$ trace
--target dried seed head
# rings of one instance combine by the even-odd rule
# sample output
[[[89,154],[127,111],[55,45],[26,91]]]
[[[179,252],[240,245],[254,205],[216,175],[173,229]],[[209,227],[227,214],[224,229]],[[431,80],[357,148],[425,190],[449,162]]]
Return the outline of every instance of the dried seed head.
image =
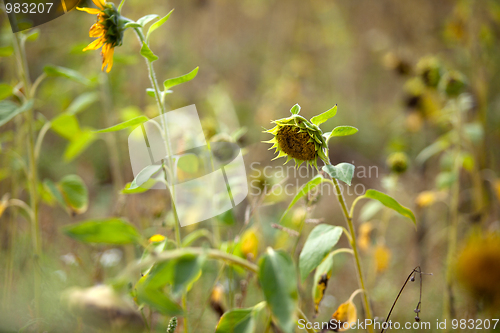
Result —
[[[450,71],[444,74],[439,84],[439,88],[449,97],[456,97],[462,93],[467,84],[467,80],[463,74],[457,71]]]
[[[417,73],[425,84],[427,86],[433,88],[437,87],[442,76],[443,68],[438,58],[432,56],[428,56],[421,59],[417,64]]]
[[[410,279],[411,282],[414,282],[415,280],[415,276],[412,276]]]
[[[420,319],[418,315],[415,317],[415,321],[418,322],[420,321]]]
[[[401,152],[395,152],[397,153],[393,153],[388,157],[386,162],[388,166],[394,173],[399,173],[397,174],[403,173],[407,170],[408,166],[408,157],[405,153]]]
[[[265,142],[274,144],[270,149],[275,148],[279,155],[274,159],[282,157],[287,157],[286,163],[293,158],[298,167],[304,162],[317,168],[317,159],[319,158],[326,162],[328,161],[327,152],[328,147],[326,141],[320,128],[298,114],[299,107],[297,105],[292,108],[292,116],[290,117],[273,121],[276,126],[264,132],[273,134],[274,138]]]

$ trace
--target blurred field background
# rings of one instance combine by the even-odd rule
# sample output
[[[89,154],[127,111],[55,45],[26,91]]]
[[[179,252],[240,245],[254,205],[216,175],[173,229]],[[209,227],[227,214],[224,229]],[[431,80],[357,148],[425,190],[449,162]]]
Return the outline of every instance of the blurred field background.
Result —
[[[198,78],[175,89],[175,94],[167,95],[167,111],[195,103],[209,136],[225,127],[237,129],[234,123],[218,124],[221,120],[228,122],[235,112],[239,125],[247,130],[238,142],[245,150],[248,176],[252,179],[251,164],[281,166],[282,160],[270,162],[274,155],[262,141],[271,139],[261,131],[271,127],[270,120],[287,117],[290,107],[299,102],[307,119],[338,104],[338,115],[322,126],[328,130],[341,123],[359,128],[357,135],[330,141],[331,163],[349,162],[361,167],[378,166],[378,177],[354,178],[353,183],[384,191],[390,171],[385,162],[390,153],[402,151],[409,156],[409,168],[391,189],[393,197],[417,213],[417,230],[403,217],[392,215],[385,235],[372,233],[362,257],[375,316],[385,317],[407,275],[418,265],[434,276],[424,276],[421,320],[433,323],[443,314],[449,197],[447,188],[435,193],[445,193],[433,205],[418,207],[416,200],[421,192],[437,190],[436,177],[447,167],[438,153],[422,165],[414,161],[419,153],[450,128],[412,106],[405,85],[411,74],[401,75],[401,65],[413,68],[424,55],[437,56],[445,66],[462,72],[468,79],[466,91],[472,99],[472,107],[466,114],[467,121],[478,125],[480,137],[470,152],[478,172],[481,204],[475,205],[474,178],[466,171],[461,173],[458,250],[462,250],[472,230],[479,228],[491,234],[499,232],[500,168],[500,60],[500,1],[454,1],[340,0],[336,1],[194,0],[149,1],[127,0],[122,14],[133,19],[155,12],[161,16],[176,8],[167,24],[152,39],[152,47],[161,59],[154,64],[159,78],[179,76],[199,65]],[[159,232],[173,239],[173,222],[169,215],[168,195],[161,190],[130,196],[118,193],[132,178],[127,145],[128,131],[100,136],[80,155],[69,162],[63,157],[68,141],[52,132],[47,134],[39,161],[39,178],[57,181],[67,174],[79,174],[89,189],[89,209],[82,215],[72,216],[56,205],[42,204],[40,213],[44,253],[42,309],[49,332],[98,332],[88,327],[81,327],[59,302],[60,292],[71,286],[90,286],[115,276],[126,262],[140,254],[131,246],[119,247],[117,252],[108,247],[82,245],[61,234],[59,227],[86,219],[122,215],[150,236]],[[26,46],[31,77],[36,78],[48,63],[74,69],[100,84],[93,90],[53,77],[41,86],[37,99],[37,116],[51,119],[66,109],[75,98],[86,92],[97,92],[98,99],[78,115],[81,127],[104,128],[137,115],[157,116],[155,101],[144,92],[149,83],[135,35],[127,31],[123,45],[115,50],[115,63],[110,75],[101,74],[99,53],[81,51],[90,41],[88,29],[95,19],[76,10],[39,27],[40,37]],[[32,278],[30,229],[25,219],[10,209],[0,217],[0,278],[1,292],[0,331],[16,331],[32,320]],[[292,198],[280,196],[268,199],[255,218],[254,227],[259,237],[259,254],[268,246],[290,250],[297,239],[273,227]],[[187,298],[192,332],[213,332],[218,319],[207,301],[218,270],[207,264],[201,280]],[[457,271],[455,294],[456,318],[493,318],[499,315],[500,294],[498,285],[490,287],[489,300],[467,289]],[[357,287],[353,261],[344,256],[338,259],[317,319],[328,320],[340,303],[344,302]],[[14,122],[1,126],[0,195],[11,192],[12,179],[21,175],[2,154],[12,148]],[[220,223],[224,240],[236,236],[244,223],[246,206],[258,199],[252,195],[234,211],[234,218],[201,223],[182,229],[182,233]],[[416,284],[408,286],[394,311],[392,321],[413,321],[419,290]],[[330,224],[345,225],[340,208],[329,196],[321,196],[312,216]],[[0,58],[0,81],[9,82],[16,77],[14,58]],[[302,308],[311,320],[314,312],[309,282],[301,286]],[[382,268],[375,254],[376,237],[384,237],[389,254]],[[244,305],[251,306],[260,301],[256,282],[251,282]],[[12,37],[7,18],[2,12],[0,46]],[[500,253],[495,252],[485,270],[500,276]],[[14,251],[13,281],[6,281],[7,252]],[[383,211],[368,218],[375,226],[383,219]],[[306,223],[300,245],[314,225]],[[28,192],[20,190],[17,196],[27,200]],[[431,112],[439,113],[441,108],[437,102]],[[357,301],[359,316],[363,317],[361,304]],[[286,226],[296,228],[292,217]],[[357,216],[356,225],[367,222]],[[120,162],[113,166],[112,155]]]

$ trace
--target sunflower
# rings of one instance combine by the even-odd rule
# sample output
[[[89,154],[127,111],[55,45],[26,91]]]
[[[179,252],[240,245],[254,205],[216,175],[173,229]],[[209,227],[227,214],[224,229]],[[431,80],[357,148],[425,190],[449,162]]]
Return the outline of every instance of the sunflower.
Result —
[[[292,116],[273,121],[276,126],[264,132],[274,135],[274,138],[268,141],[263,141],[266,143],[272,143],[273,145],[270,149],[276,148],[277,156],[272,160],[282,157],[287,157],[286,165],[293,158],[297,167],[304,162],[317,168],[317,159],[320,158],[325,162],[329,162],[327,155],[328,146],[326,140],[320,128],[305,118],[299,115],[300,106],[296,105],[291,110]]]
[[[91,26],[89,33],[90,37],[98,38],[84,48],[83,51],[92,50],[96,50],[102,47],[101,51],[102,61],[102,71],[106,68],[106,72],[109,73],[113,65],[113,60],[114,48],[122,44],[125,20],[124,21],[113,3],[107,3],[106,0],[92,0],[93,2],[98,8],[81,8],[77,7],[77,9],[93,15],[97,15],[97,22]]]

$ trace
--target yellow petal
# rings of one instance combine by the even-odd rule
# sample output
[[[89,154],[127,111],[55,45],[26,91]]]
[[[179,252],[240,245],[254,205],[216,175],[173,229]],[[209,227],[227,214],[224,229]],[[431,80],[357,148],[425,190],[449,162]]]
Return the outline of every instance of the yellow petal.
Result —
[[[105,1],[104,2],[100,0],[92,0],[93,2],[98,8],[103,9],[104,9]]]
[[[369,248],[371,241],[371,237],[370,237],[372,229],[374,228],[372,223],[370,222],[366,222],[360,225],[359,231],[358,244],[360,249],[362,250],[366,250]]]
[[[378,272],[382,272],[386,270],[389,265],[391,256],[391,253],[389,249],[384,245],[378,245],[375,250],[375,254],[374,254],[376,270]]]
[[[100,10],[99,9],[91,8],[84,7],[84,8],[77,7],[78,10],[87,12],[87,13],[91,14],[96,15],[100,13]]]
[[[100,69],[104,71],[104,68],[107,66],[106,72],[109,73],[113,65],[113,60],[114,48],[110,46],[112,45],[108,43],[104,45],[102,53],[103,59],[102,68]]]
[[[105,39],[101,37],[101,38],[95,40],[82,50],[84,51],[91,50],[95,50],[99,48],[104,44],[105,40]]]
[[[94,23],[96,24],[92,25],[89,31],[89,36],[92,37],[99,37],[105,33],[104,27],[100,24],[98,23]]]

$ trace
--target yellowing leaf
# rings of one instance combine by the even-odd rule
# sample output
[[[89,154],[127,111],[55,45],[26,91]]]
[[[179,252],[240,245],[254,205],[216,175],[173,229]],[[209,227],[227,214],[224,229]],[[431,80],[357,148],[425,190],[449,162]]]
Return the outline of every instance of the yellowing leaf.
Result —
[[[374,228],[372,223],[370,222],[365,222],[360,226],[358,240],[358,245],[360,249],[365,251],[369,248],[371,240],[370,236],[373,229]]]
[[[357,311],[355,306],[353,302],[350,300],[346,302],[341,304],[331,318],[336,322],[333,325],[334,331],[339,332],[345,331],[351,327],[357,320]]]
[[[245,257],[250,259],[254,259],[257,257],[258,247],[259,243],[258,238],[254,230],[253,229],[249,229],[242,235],[241,242],[241,250]]]
[[[374,256],[375,262],[376,272],[379,273],[385,271],[389,265],[391,256],[391,251],[384,245],[378,245],[375,250]]]
[[[421,191],[415,200],[415,203],[420,207],[427,207],[431,205],[435,202],[436,202],[436,193],[432,191],[423,191],[422,193]]]

